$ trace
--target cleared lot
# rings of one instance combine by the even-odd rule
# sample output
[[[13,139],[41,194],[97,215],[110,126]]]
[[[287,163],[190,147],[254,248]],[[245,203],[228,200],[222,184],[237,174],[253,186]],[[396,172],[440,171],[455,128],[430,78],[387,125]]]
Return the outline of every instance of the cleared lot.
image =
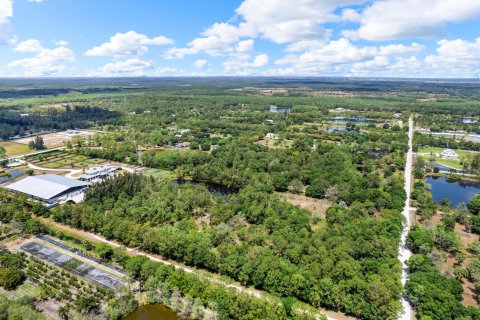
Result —
[[[40,135],[42,137],[47,148],[54,148],[58,147],[65,146],[68,141],[72,141],[75,137],[88,138],[96,133],[92,131],[74,130],[76,131],[67,131],[57,132]],[[28,145],[28,143],[36,137],[32,137],[24,138],[15,140],[16,143]]]
[[[29,149],[28,145],[15,142],[5,141],[4,142],[0,142],[0,146],[2,146],[5,148],[7,157],[18,155],[21,155],[32,151],[33,150]]]

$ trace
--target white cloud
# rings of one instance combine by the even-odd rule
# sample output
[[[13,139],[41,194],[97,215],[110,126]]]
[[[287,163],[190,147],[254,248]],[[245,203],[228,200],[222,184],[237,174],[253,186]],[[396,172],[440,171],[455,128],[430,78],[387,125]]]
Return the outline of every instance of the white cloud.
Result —
[[[315,66],[316,65],[324,65],[348,63],[362,60],[368,57],[372,57],[377,53],[377,49],[374,47],[358,47],[354,45],[348,40],[344,38],[340,38],[339,40],[331,41],[326,45],[320,48],[308,50],[299,55],[288,55],[285,57],[276,61],[275,64],[293,64],[306,66],[307,65]]]
[[[288,52],[300,52],[304,51],[308,49],[319,48],[323,47],[327,42],[327,39],[321,39],[323,40],[316,39],[318,40],[303,40],[296,42],[293,43],[289,45],[288,46],[285,51]]]
[[[256,56],[253,62],[249,65],[247,66],[256,67],[262,67],[268,64],[269,60],[269,56],[266,54],[261,54],[257,56]]]
[[[365,0],[324,0],[320,1],[316,0],[245,0],[236,11],[238,15],[242,16],[246,24],[257,31],[262,37],[277,43],[281,44],[305,40],[310,40],[320,38],[324,38],[326,32],[322,26],[325,22],[339,19],[333,13],[337,8],[341,8],[350,5],[365,2]],[[347,11],[344,16],[353,16],[353,12]]]
[[[236,14],[243,21],[235,25],[231,23],[215,23],[194,39],[184,48],[173,48],[167,51],[166,57],[181,59],[188,55],[193,55],[201,53],[206,53],[212,56],[228,55],[233,52],[244,52],[253,50],[253,38],[260,37],[281,44],[304,41],[325,41],[330,35],[331,31],[323,29],[322,24],[331,21],[359,20],[353,9],[342,11],[341,15],[334,14],[335,10],[349,5],[362,3],[368,0],[261,0],[244,0],[236,10]]]
[[[10,19],[13,15],[13,0],[0,0],[0,44],[4,44],[6,43],[11,44],[16,41],[16,37],[12,33],[10,23]]]
[[[176,58],[180,59],[185,57],[187,55],[194,55],[203,52],[213,56],[217,56],[234,51],[233,44],[239,42],[241,37],[248,37],[254,35],[253,30],[249,29],[247,25],[241,23],[238,27],[227,23],[216,23],[209,28],[202,33],[201,32],[202,37],[196,38],[189,43],[187,47],[183,48],[173,48],[167,51],[166,58]]]
[[[275,65],[290,65],[290,67],[266,71],[273,75],[284,75],[288,74],[295,75],[367,75],[369,71],[373,73],[378,72],[388,71],[390,67],[408,55],[420,53],[425,47],[416,43],[408,45],[400,44],[395,44],[380,46],[365,46],[361,47],[344,38],[340,38],[329,42],[323,46],[319,44],[316,47],[313,43],[310,48],[298,54],[288,54],[284,57],[275,61]]]
[[[104,43],[87,51],[84,55],[89,56],[134,56],[143,54],[147,52],[149,46],[156,46],[172,44],[174,42],[164,36],[159,36],[152,38],[142,34],[137,33],[134,31],[130,31],[126,33],[118,33],[111,37],[109,42]]]
[[[122,61],[110,62],[105,65],[97,70],[89,73],[90,76],[101,77],[116,77],[139,76],[144,76],[148,70],[152,69],[152,61],[146,61],[136,58],[132,58]]]
[[[372,41],[379,41],[420,37],[427,38],[441,35],[449,22],[458,22],[480,17],[480,1],[476,0],[387,0],[383,1],[376,1],[369,7],[362,12],[360,20],[361,24],[359,30],[348,30],[343,32],[344,36],[354,39],[364,39]]]
[[[30,2],[40,3],[46,0],[27,0]]]
[[[196,60],[194,63],[194,64],[197,68],[201,69],[207,64],[207,60],[202,59],[200,60]]]
[[[64,40],[60,40],[58,41],[54,41],[55,44],[59,46],[68,46],[69,44],[69,42]]]
[[[45,50],[42,45],[40,41],[35,39],[29,39],[19,43],[15,46],[14,50],[20,52],[39,52]]]
[[[155,73],[156,76],[175,76],[183,73],[181,72],[183,71],[170,67],[164,67],[156,70]]]
[[[241,52],[246,52],[254,50],[254,40],[252,39],[247,39],[249,40],[240,41],[238,44],[237,42],[236,51]]]
[[[12,17],[13,13],[13,4],[12,0],[0,0],[0,23],[6,22]]]
[[[34,57],[27,58],[16,60],[8,64],[7,67],[12,68],[18,67],[24,69],[23,76],[51,76],[60,75],[67,70],[67,64],[75,62],[75,55],[73,51],[66,47],[61,46],[53,49],[48,49],[43,47],[40,42],[34,39],[30,39],[20,43],[14,49],[21,52],[33,52],[37,53]]]
[[[237,53],[230,55],[229,59],[223,62],[223,66],[225,74],[234,75],[251,75],[255,73],[254,68],[260,68],[266,66],[269,62],[269,56],[266,54],[260,54],[256,56],[252,59],[251,55],[244,53]]]
[[[401,44],[393,44],[382,46],[380,46],[378,50],[378,54],[383,56],[402,55],[408,53],[418,53],[424,50],[425,46],[418,44],[414,42],[410,45],[409,46]]]
[[[433,69],[441,71],[442,75],[465,77],[470,77],[480,73],[480,37],[471,42],[462,39],[450,40],[444,39],[438,42],[439,47],[437,49],[435,55],[428,55],[425,59],[426,64]]]

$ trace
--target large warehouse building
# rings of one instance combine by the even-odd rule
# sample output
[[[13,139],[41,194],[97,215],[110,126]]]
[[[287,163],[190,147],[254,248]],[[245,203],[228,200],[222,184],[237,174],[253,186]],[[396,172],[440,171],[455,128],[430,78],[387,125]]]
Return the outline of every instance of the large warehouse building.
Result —
[[[30,176],[25,178],[17,182],[10,184],[7,188],[13,192],[21,193],[26,195],[31,198],[44,202],[50,206],[52,206],[70,198],[76,202],[75,199],[83,198],[83,192],[91,185],[87,182],[76,180],[53,174],[44,174],[46,175]]]

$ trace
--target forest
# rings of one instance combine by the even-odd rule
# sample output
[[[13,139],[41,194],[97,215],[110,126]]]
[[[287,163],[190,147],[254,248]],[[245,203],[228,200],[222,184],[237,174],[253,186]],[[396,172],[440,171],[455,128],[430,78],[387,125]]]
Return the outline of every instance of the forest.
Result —
[[[403,180],[407,147],[408,118],[413,115],[418,127],[435,132],[450,130],[474,133],[479,125],[464,122],[465,118],[478,119],[478,93],[475,84],[464,82],[381,81],[377,80],[345,81],[341,79],[213,78],[207,83],[198,78],[146,79],[105,79],[32,82],[33,89],[21,93],[22,78],[6,83],[0,93],[0,138],[6,140],[13,136],[45,130],[92,129],[96,134],[66,142],[65,147],[73,154],[146,167],[145,174],[125,173],[94,185],[87,191],[85,201],[79,204],[67,204],[48,210],[21,197],[4,196],[0,210],[2,222],[19,226],[26,234],[53,233],[38,220],[44,219],[97,234],[126,246],[178,263],[266,292],[270,299],[257,299],[140,256],[131,256],[100,246],[93,254],[106,262],[120,266],[137,283],[149,303],[163,303],[185,317],[196,319],[214,315],[219,319],[311,319],[312,313],[299,311],[301,306],[337,311],[359,319],[396,319],[401,309],[400,298],[404,292],[400,280],[402,269],[397,257],[403,220],[402,213],[406,197]],[[448,203],[436,203],[423,179],[428,174],[440,174],[427,168],[425,161],[417,157],[413,170],[415,181],[411,196],[419,220],[408,235],[407,244],[414,254],[408,263],[412,273],[405,289],[419,319],[480,319],[479,308],[464,306],[462,281],[467,279],[480,288],[480,245],[463,246],[451,225],[461,224],[474,233],[480,233],[480,197],[460,208],[449,208]],[[415,133],[414,152],[425,146],[478,151],[478,143]],[[132,294],[119,293],[114,297],[106,293],[103,302],[112,319],[121,318],[138,305]],[[98,314],[99,310],[92,301],[80,301],[78,307],[74,301],[70,308],[90,308]],[[285,88],[287,93],[267,95],[261,91],[273,87]],[[468,165],[470,173],[479,172],[480,160],[475,158]],[[455,266],[446,271],[441,262],[444,257],[455,260]],[[150,169],[167,173],[161,178],[149,174]],[[271,112],[271,106],[288,109],[288,112]],[[314,205],[300,207],[298,199]],[[461,265],[467,255],[468,266]],[[437,219],[439,209],[445,214]]]

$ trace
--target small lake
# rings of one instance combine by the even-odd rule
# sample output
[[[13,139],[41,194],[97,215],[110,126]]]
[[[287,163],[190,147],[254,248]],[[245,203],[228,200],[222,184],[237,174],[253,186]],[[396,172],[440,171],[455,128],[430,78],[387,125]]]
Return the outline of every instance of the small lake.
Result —
[[[0,183],[3,183],[15,178],[25,173],[25,171],[23,170],[12,170],[8,175],[0,177]]]
[[[124,318],[123,320],[177,320],[182,319],[170,309],[160,304],[152,304],[150,305],[146,305],[140,306],[133,312]]]
[[[223,196],[231,194],[238,192],[239,191],[233,188],[229,188],[223,185],[210,182],[201,181],[197,181],[182,179],[174,179],[173,182],[179,184],[200,184],[206,186],[207,188],[210,192],[219,194]]]
[[[455,208],[462,202],[467,203],[471,200],[474,195],[480,192],[480,183],[476,182],[464,181],[448,181],[447,177],[442,176],[440,177],[432,177],[430,176],[426,178],[426,182],[431,186],[431,192],[434,200],[438,203],[440,203],[441,199],[445,198],[449,199],[452,203],[452,207]]]
[[[373,123],[373,121],[365,119],[353,119],[341,118],[337,118],[335,119],[324,121],[325,123],[342,124],[344,125],[347,124],[366,125],[367,124]]]

